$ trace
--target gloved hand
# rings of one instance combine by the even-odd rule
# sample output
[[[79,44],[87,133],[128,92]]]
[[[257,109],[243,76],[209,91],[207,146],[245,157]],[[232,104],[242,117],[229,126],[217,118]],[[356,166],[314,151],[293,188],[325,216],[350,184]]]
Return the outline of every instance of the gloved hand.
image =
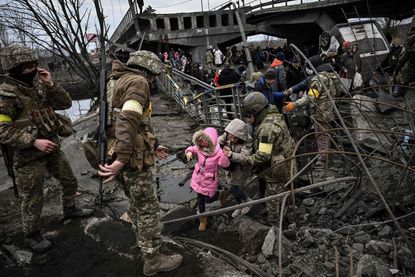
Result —
[[[292,88],[289,88],[283,91],[283,92],[285,96],[288,96],[292,94],[293,90]]]
[[[187,152],[186,155],[187,161],[189,161],[193,159],[193,154],[191,152]]]
[[[288,104],[283,107],[283,112],[288,113],[292,111],[293,111],[294,107],[294,106],[293,102],[288,102]]]

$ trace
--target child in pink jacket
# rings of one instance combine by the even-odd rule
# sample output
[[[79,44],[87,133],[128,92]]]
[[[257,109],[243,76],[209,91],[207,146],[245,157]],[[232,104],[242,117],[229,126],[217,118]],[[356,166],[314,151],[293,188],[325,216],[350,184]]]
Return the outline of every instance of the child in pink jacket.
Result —
[[[186,156],[188,160],[192,159],[194,155],[197,155],[198,161],[196,164],[192,175],[191,184],[192,189],[197,193],[199,212],[204,214],[205,210],[205,203],[209,203],[215,201],[219,198],[219,193],[217,189],[219,182],[219,167],[229,167],[230,162],[227,156],[225,156],[217,142],[218,138],[217,129],[209,127],[202,131],[197,131],[193,136],[192,142],[193,140],[194,145],[187,148],[185,151]],[[199,231],[205,231],[207,224],[207,217],[198,218],[200,222]]]

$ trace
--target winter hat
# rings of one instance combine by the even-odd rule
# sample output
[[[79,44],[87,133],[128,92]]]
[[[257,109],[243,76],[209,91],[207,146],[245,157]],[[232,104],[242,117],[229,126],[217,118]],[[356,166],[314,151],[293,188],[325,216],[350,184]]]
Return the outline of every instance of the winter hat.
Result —
[[[284,61],[285,59],[285,54],[283,52],[279,52],[276,54],[276,58],[281,61]]]
[[[276,79],[277,76],[275,70],[271,68],[269,69],[265,72],[264,77],[267,81],[268,80]]]

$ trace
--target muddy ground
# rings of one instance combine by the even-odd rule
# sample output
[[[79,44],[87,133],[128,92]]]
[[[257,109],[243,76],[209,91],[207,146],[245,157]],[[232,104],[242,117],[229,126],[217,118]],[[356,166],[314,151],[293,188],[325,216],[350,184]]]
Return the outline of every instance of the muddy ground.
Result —
[[[415,276],[415,257],[386,212],[377,195],[364,174],[356,174],[356,167],[352,170],[348,161],[334,156],[333,161],[325,171],[310,171],[296,182],[296,186],[353,175],[359,177],[359,182],[342,182],[297,194],[295,214],[292,208],[286,209],[282,229],[282,266],[284,276],[337,276],[349,276],[350,267],[356,276],[390,276],[398,270],[397,276]],[[19,200],[15,199],[10,189],[11,183],[2,163],[0,173],[0,276],[142,276],[142,267],[140,251],[135,245],[134,233],[129,223],[119,219],[128,209],[128,203],[116,184],[105,185],[103,209],[99,209],[96,201],[98,181],[94,176],[95,172],[83,157],[80,140],[84,134],[94,129],[97,124],[97,117],[76,126],[77,134],[64,140],[62,149],[67,155],[79,181],[78,205],[96,208],[96,213],[92,219],[62,221],[58,187],[54,180],[47,178],[45,189],[46,202],[41,219],[42,230],[55,247],[45,254],[34,254],[30,261],[17,258],[27,255],[20,226]],[[164,242],[162,253],[178,252],[185,256],[183,266],[177,270],[159,276],[251,276],[246,268],[240,265],[233,266],[207,248],[194,247],[186,243],[173,242],[176,236],[191,238],[212,244],[231,252],[258,267],[265,276],[277,276],[279,272],[278,265],[278,228],[264,225],[264,207],[256,204],[247,215],[233,219],[228,212],[219,216],[210,217],[207,231],[202,233],[197,232],[197,221],[170,224],[163,226]],[[162,94],[153,96],[153,124],[161,143],[169,147],[171,154],[167,161],[159,162],[154,169],[155,182],[160,197],[164,220],[194,214],[194,195],[186,185],[182,187],[176,186],[190,170],[189,166],[177,160],[175,154],[189,144],[196,126],[186,115],[182,114],[172,102]],[[415,246],[415,203],[414,174],[407,174],[401,185],[397,188],[403,169],[385,163],[372,161],[369,166],[389,203],[393,203],[394,212],[397,217],[402,217],[399,221],[411,247]],[[256,183],[247,188],[251,196],[256,192]],[[218,207],[219,203],[213,203],[212,208]]]

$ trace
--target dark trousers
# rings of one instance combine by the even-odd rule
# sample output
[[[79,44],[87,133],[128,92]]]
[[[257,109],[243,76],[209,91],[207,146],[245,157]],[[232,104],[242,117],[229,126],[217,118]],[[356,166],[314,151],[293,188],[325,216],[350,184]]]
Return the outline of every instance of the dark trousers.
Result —
[[[198,193],[197,192],[198,202],[199,212],[202,213],[206,212],[205,211],[205,205],[206,203],[210,203],[215,201],[218,200],[219,196],[219,191],[215,191],[217,192],[211,197]]]
[[[241,190],[240,190],[239,186],[233,185],[230,186],[229,191],[233,196],[238,204],[240,204],[244,199],[244,201],[247,200],[247,197],[245,193]]]

